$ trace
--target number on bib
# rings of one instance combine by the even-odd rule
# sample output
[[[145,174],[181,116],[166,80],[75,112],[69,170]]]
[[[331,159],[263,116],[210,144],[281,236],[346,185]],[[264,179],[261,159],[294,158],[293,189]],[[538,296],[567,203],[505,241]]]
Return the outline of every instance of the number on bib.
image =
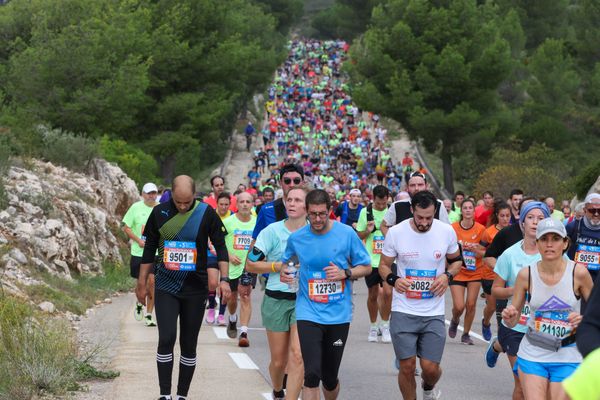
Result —
[[[379,236],[374,236],[372,242],[372,250],[373,254],[382,254],[383,247],[384,241],[384,236],[383,236],[377,235]]]
[[[575,256],[575,262],[581,263],[587,266],[588,270],[600,270],[600,246],[595,246],[585,245],[579,244]]]
[[[545,333],[558,338],[563,339],[571,335],[572,329],[568,321],[568,311],[536,311],[534,316],[535,324],[535,330],[541,333]]]
[[[465,266],[467,270],[471,271],[475,271],[476,269],[476,256],[474,252],[465,250],[464,252],[463,250],[463,257]]]
[[[345,285],[344,281],[332,281],[324,279],[308,279],[308,291],[310,300],[320,303],[331,303],[341,301],[344,297],[344,289]]]
[[[436,277],[436,270],[406,269],[406,279],[410,280],[411,284],[409,288],[406,292],[406,297],[413,299],[427,299],[435,297],[431,291],[431,287]]]
[[[521,312],[521,316],[519,322],[517,322],[521,325],[527,325],[528,321],[530,317],[530,306],[529,304],[525,304]]]
[[[164,250],[163,261],[166,269],[176,271],[196,271],[197,251],[195,242],[165,241],[164,246]]]
[[[234,250],[250,250],[250,245],[252,241],[251,231],[246,231],[236,230],[232,233],[234,234],[233,246]]]

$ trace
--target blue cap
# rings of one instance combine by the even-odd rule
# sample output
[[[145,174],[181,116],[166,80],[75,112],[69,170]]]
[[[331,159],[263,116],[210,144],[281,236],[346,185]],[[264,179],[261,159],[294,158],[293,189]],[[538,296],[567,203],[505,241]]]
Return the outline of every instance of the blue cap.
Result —
[[[521,208],[520,215],[519,219],[521,224],[523,224],[526,216],[528,213],[535,209],[537,209],[541,210],[544,215],[545,219],[546,218],[550,217],[550,212],[546,204],[542,202],[536,201],[532,201],[534,202],[529,202],[527,203]]]

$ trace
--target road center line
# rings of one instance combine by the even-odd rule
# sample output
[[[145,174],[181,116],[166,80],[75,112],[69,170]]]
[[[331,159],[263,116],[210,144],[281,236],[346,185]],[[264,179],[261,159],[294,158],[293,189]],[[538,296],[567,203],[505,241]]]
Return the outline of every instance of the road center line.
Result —
[[[469,335],[486,343],[488,343],[488,341],[486,340],[480,335],[476,333],[471,331],[470,333],[469,331]],[[464,330],[463,326],[459,325],[458,326],[458,330],[462,332],[464,332]],[[445,321],[446,325],[450,325],[450,321],[446,319]]]
[[[243,369],[252,369],[259,370],[258,366],[254,363],[246,353],[238,353],[228,352],[229,355],[238,367],[238,368]]]
[[[229,338],[226,332],[226,328],[224,327],[213,327],[213,331],[217,339],[229,339]]]

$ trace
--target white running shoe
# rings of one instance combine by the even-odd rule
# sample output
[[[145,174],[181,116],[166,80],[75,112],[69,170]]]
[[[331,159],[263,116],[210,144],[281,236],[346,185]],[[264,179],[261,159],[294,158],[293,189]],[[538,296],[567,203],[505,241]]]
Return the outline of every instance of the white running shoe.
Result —
[[[369,331],[368,340],[368,342],[377,342],[378,340],[378,331],[377,327],[371,327]]]
[[[423,390],[423,400],[437,400],[441,399],[441,392],[436,388],[433,389],[429,391]]]
[[[388,324],[384,324],[386,325],[381,325],[380,327],[382,339],[381,339],[383,343],[391,343],[391,336],[389,326]]]

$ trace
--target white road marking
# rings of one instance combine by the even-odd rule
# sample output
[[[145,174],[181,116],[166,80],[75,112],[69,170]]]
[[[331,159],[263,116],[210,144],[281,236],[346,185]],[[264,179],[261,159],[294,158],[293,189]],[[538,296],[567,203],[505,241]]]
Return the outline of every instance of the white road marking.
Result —
[[[270,393],[262,393],[263,398],[267,400],[272,400],[272,394]]]
[[[218,339],[230,339],[227,334],[226,331],[226,327],[214,327],[212,328],[215,335]]]
[[[229,355],[236,364],[240,369],[254,369],[259,370],[258,366],[254,363],[246,353],[234,353],[230,352]]]
[[[469,334],[469,335],[486,343],[488,343],[488,341],[486,340],[480,335],[472,331]],[[459,331],[464,332],[464,328],[460,325],[458,325],[458,329]],[[450,325],[450,321],[446,319],[445,321],[446,325]]]

